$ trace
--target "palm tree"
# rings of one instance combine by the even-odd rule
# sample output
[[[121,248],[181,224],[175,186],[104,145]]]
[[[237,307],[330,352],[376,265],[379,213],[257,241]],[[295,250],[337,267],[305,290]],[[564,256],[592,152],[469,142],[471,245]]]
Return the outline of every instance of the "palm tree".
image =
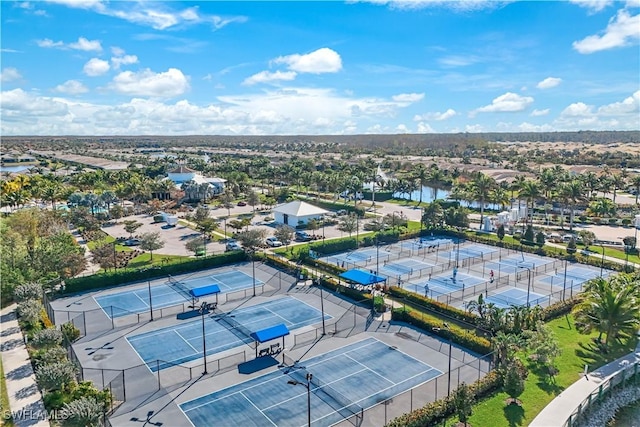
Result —
[[[581,182],[575,179],[561,186],[560,192],[562,198],[570,208],[570,231],[574,230],[573,229],[574,215],[575,207],[577,203],[584,200],[584,189]]]
[[[574,313],[576,320],[576,326],[583,332],[587,333],[594,329],[599,332],[598,339],[601,343],[602,335],[607,335],[604,344],[606,350],[614,338],[632,336],[637,330],[640,323],[640,293],[637,285],[629,275],[618,275],[607,279],[603,278],[592,279],[587,285],[584,294],[584,301],[574,308]]]
[[[613,202],[615,203],[616,200],[617,190],[620,189],[624,188],[626,184],[626,179],[620,174],[614,174],[611,178],[611,182],[613,189]]]
[[[532,225],[533,221],[533,213],[535,201],[540,197],[541,193],[540,188],[538,182],[531,180],[525,180],[522,185],[520,191],[519,195],[525,198],[527,206],[527,210],[529,211],[529,224]],[[528,207],[530,202],[530,208]]]
[[[581,175],[579,179],[583,182],[587,190],[587,196],[590,200],[592,198],[594,193],[598,190],[600,184],[600,180],[597,175],[593,172],[589,171]]]
[[[429,172],[423,163],[418,163],[414,168],[411,174],[414,180],[418,183],[419,187],[419,200],[418,207],[422,204],[423,193],[422,189],[427,183],[429,176]]]
[[[640,174],[637,174],[639,175],[635,175],[631,180],[631,183],[634,187],[636,191],[635,198],[635,202],[636,206],[638,203],[638,199],[640,195]]]
[[[474,177],[471,183],[471,186],[474,197],[479,201],[481,210],[480,217],[480,228],[482,228],[484,216],[484,210],[485,202],[490,196],[491,192],[496,185],[495,180],[491,177],[479,171]]]

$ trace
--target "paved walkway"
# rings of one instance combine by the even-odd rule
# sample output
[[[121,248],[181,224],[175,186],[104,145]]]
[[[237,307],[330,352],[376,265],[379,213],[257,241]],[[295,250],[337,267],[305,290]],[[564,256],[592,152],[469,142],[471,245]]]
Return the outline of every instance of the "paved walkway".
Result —
[[[1,331],[1,355],[10,407],[16,427],[46,427],[50,425],[46,418],[46,413],[41,394],[36,385],[35,377],[26,347],[24,343],[24,339],[16,318],[16,304],[12,304],[0,312]]]
[[[591,394],[597,391],[601,383],[605,381],[633,362],[640,361],[640,342],[635,351],[604,366],[588,374],[567,388],[545,407],[531,423],[528,427],[561,427],[582,402]]]

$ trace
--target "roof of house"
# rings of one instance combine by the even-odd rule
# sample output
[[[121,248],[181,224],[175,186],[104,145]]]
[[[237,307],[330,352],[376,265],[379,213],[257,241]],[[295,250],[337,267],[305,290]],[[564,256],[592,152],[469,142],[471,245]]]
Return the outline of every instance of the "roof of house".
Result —
[[[278,213],[285,214],[291,216],[301,217],[315,215],[323,215],[329,212],[328,211],[318,207],[305,202],[297,200],[275,207],[273,210],[274,213]]]
[[[179,165],[179,166],[172,170],[168,171],[168,173],[177,174],[188,173],[192,173],[197,172],[183,165]]]

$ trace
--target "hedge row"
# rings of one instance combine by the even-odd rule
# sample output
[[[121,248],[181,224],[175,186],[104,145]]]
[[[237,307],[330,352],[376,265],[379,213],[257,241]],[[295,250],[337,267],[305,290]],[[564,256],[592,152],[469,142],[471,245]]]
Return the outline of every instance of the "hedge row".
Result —
[[[89,276],[74,278],[66,280],[62,293],[73,293],[92,289],[112,287],[139,281],[148,280],[200,270],[224,265],[244,261],[248,258],[244,251],[234,251],[208,257],[195,259],[180,263],[158,266],[131,271],[124,271],[120,270],[106,272]]]
[[[387,290],[390,296],[406,300],[428,308],[436,312],[443,314],[452,318],[476,325],[478,318],[473,314],[465,311],[434,300],[424,296],[406,290],[400,287],[392,286]]]
[[[333,239],[328,241],[322,242],[316,242],[309,245],[309,248],[314,251],[324,254],[328,254],[345,251],[357,249],[358,243],[355,237],[346,237],[348,238],[337,239]]]
[[[411,310],[399,309],[395,309],[392,313],[393,320],[403,321],[446,339],[450,339],[454,342],[475,352],[483,355],[492,352],[490,341],[485,338],[480,337],[469,331],[456,326],[455,324],[449,325],[449,329],[443,328],[442,319],[438,319],[430,316],[426,317],[420,312]]]
[[[387,424],[387,427],[422,427],[439,425],[443,421],[455,413],[454,394],[450,396],[430,403],[423,407],[396,418]],[[496,371],[491,371],[484,377],[470,385],[471,390],[477,401],[489,395],[502,386],[502,381]]]

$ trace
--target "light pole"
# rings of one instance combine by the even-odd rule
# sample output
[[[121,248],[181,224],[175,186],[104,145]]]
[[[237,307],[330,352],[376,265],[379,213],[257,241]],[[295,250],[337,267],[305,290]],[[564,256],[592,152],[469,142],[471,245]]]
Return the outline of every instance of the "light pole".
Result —
[[[149,302],[150,314],[150,321],[153,321],[153,308],[152,303],[151,286],[150,281],[148,281]]]
[[[307,389],[307,409],[308,427],[311,427],[311,407],[310,388],[312,377],[312,373],[306,373],[306,383],[295,380],[289,380],[287,383],[291,385],[301,385]]]
[[[601,268],[600,271],[600,278],[604,277],[603,276],[603,272],[605,256],[605,248],[603,244],[601,244],[597,246],[600,246],[602,249]]]
[[[450,396],[451,388],[451,375],[452,353],[452,346],[451,331],[447,322],[443,322],[443,328],[447,330],[447,334],[449,347],[448,354],[448,371],[447,392],[447,396]],[[432,330],[439,332],[443,329],[436,327]]]
[[[523,266],[519,266],[519,268],[522,268],[527,270],[528,275],[527,294],[527,301],[526,299],[527,308],[531,307],[530,306],[530,298],[531,278],[531,269],[528,267]]]
[[[215,304],[203,302],[198,309],[199,314],[200,313],[202,321],[202,330],[203,350],[204,370],[203,375],[208,374],[207,368],[206,349],[206,342],[205,319],[205,314],[208,314],[209,310],[213,308]],[[196,308],[196,306],[190,306],[190,308]]]

